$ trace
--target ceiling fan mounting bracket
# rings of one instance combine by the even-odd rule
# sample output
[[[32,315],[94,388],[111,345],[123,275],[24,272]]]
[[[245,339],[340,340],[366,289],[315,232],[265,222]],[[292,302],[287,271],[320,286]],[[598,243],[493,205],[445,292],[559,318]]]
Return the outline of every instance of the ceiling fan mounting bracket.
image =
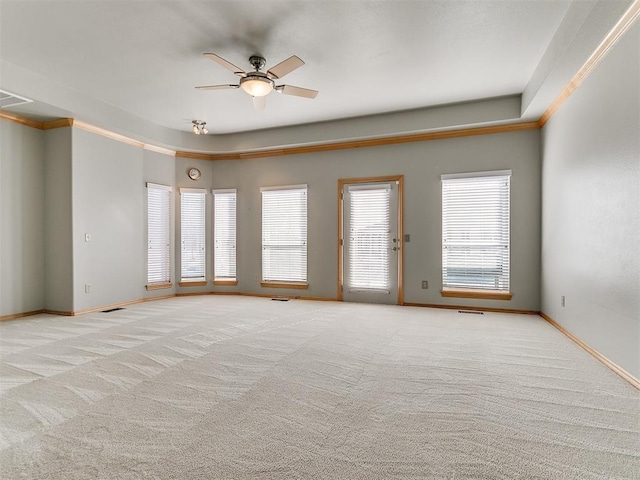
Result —
[[[266,65],[266,61],[263,57],[256,55],[251,55],[249,59],[249,63],[254,67],[256,71],[258,71]]]

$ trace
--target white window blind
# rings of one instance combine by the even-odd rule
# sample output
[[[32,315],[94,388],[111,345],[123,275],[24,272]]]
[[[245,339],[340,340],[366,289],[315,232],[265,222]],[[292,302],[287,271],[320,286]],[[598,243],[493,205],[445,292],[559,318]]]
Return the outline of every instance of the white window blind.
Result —
[[[262,188],[262,281],[289,282],[307,282],[307,185],[285,187]]]
[[[171,282],[171,200],[172,188],[168,186],[147,183],[147,219],[148,253],[147,267],[148,275],[147,284],[167,283]]]
[[[389,250],[391,242],[389,226],[390,220],[390,195],[391,191],[389,185],[372,185],[364,186],[352,185],[348,187],[349,203],[349,278],[347,279],[350,290],[365,290],[372,289],[389,291],[390,287],[389,260]]]
[[[460,175],[442,175],[443,241],[443,288],[477,289],[509,292],[510,252],[510,171],[499,171]]]
[[[227,190],[213,190],[214,206],[214,280],[236,280],[236,200],[237,194],[235,189],[229,189]]]
[[[181,280],[205,280],[205,206],[206,190],[181,188],[180,193],[181,215]]]

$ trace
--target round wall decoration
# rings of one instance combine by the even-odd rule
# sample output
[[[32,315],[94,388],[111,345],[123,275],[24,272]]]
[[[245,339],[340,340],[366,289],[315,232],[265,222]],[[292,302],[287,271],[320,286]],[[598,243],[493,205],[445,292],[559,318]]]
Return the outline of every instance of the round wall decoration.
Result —
[[[188,175],[191,180],[198,180],[201,176],[201,172],[199,169],[195,168],[190,168],[188,171]]]

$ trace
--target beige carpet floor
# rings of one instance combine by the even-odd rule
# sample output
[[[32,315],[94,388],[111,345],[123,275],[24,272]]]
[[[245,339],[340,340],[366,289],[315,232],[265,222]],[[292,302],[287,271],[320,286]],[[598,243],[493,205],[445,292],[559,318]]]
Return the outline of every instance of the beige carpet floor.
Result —
[[[9,479],[563,479],[640,478],[640,393],[599,363],[539,317],[489,313],[478,315],[420,308],[303,301],[278,302],[260,298],[205,296],[176,298],[134,305],[120,311],[71,317],[44,315],[0,323],[0,403],[0,478]]]

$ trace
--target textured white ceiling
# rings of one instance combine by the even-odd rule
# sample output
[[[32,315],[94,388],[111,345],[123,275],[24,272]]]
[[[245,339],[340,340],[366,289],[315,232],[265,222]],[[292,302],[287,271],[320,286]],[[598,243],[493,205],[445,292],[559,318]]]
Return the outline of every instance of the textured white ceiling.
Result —
[[[0,6],[0,59],[76,91],[165,127],[188,131],[192,119],[205,119],[212,133],[238,132],[409,109],[518,93],[522,93],[567,10],[569,0],[453,0],[249,1],[1,1]],[[240,90],[196,91],[194,85],[238,82],[236,76],[201,55],[212,51],[241,67],[249,69],[248,56],[261,53],[270,67],[295,53],[307,64],[284,78],[283,83],[320,90],[316,100],[269,94],[265,111],[255,111],[250,97]],[[91,112],[71,112],[87,118]]]

